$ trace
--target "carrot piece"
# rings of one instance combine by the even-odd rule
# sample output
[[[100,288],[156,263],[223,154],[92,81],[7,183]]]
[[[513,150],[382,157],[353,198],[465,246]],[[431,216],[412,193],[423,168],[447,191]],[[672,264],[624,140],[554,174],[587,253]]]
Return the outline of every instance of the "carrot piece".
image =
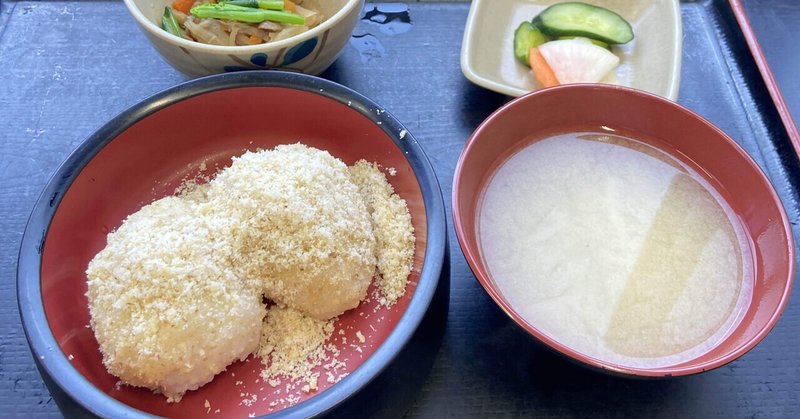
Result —
[[[260,44],[263,42],[262,38],[255,36],[256,35],[252,35],[248,37],[248,43],[252,45]]]
[[[291,12],[296,12],[297,8],[297,6],[293,1],[289,0],[284,0],[284,10]]]
[[[560,84],[552,69],[540,52],[538,46],[530,49],[529,58],[530,66],[536,78],[543,87],[552,87]]]
[[[176,10],[178,10],[186,14],[189,14],[191,8],[194,3],[195,0],[174,0],[172,3],[172,8]]]

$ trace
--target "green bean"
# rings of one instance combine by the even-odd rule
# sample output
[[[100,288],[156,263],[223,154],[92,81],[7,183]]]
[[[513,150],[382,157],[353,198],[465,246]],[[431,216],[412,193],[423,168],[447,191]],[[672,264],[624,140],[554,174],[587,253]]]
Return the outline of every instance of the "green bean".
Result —
[[[284,0],[225,0],[219,2],[219,4],[228,5],[232,5],[244,7],[265,9],[274,10],[284,10]]]
[[[222,5],[218,4],[206,3],[197,6],[191,9],[190,13],[200,18],[211,18],[226,19],[250,23],[260,23],[268,20],[276,22],[301,25],[305,23],[305,18],[300,15],[284,11],[269,10],[237,6],[226,4]]]
[[[183,38],[185,38],[176,19],[170,7],[166,7],[162,19],[162,23],[161,25],[162,29],[173,35]]]

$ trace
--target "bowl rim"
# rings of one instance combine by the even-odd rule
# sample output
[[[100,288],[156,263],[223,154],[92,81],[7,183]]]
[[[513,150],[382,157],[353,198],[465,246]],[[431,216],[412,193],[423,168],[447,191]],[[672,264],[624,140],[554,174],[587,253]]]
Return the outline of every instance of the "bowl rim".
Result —
[[[93,385],[74,367],[60,348],[47,322],[41,291],[41,266],[43,249],[52,219],[64,195],[81,171],[103,147],[140,120],[162,109],[195,96],[222,90],[255,87],[278,87],[298,90],[326,97],[354,109],[380,127],[404,153],[417,178],[425,207],[427,229],[425,257],[416,290],[406,310],[390,334],[370,357],[346,377],[325,391],[298,404],[271,414],[278,416],[298,415],[308,417],[328,412],[354,395],[373,380],[397,357],[419,326],[432,300],[444,267],[447,238],[445,207],[440,186],[430,162],[414,136],[392,115],[370,99],[351,89],[335,82],[306,74],[272,70],[263,70],[212,75],[179,84],[146,98],[117,115],[84,140],[55,171],[37,200],[28,221],[22,239],[17,262],[17,297],[22,326],[35,361],[42,374],[48,376],[73,400],[89,411],[101,417],[155,417],[150,414],[118,401]]]
[[[123,0],[129,12],[139,26],[154,36],[168,43],[181,47],[213,54],[247,54],[290,47],[320,34],[342,21],[344,17],[355,9],[363,8],[364,0],[345,0],[345,4],[333,15],[326,19],[320,24],[302,33],[277,41],[254,45],[244,46],[227,46],[206,44],[181,38],[166,32],[146,17],[133,0]]]
[[[774,327],[788,304],[794,279],[795,265],[795,253],[792,230],[784,206],[771,181],[744,149],[722,130],[692,110],[661,96],[645,91],[623,86],[596,84],[568,84],[537,90],[509,101],[487,117],[475,130],[468,139],[456,165],[452,191],[452,213],[454,228],[459,245],[473,274],[484,290],[507,316],[520,327],[551,350],[584,366],[621,376],[647,378],[680,376],[696,374],[722,366],[740,357],[754,348]],[[644,100],[655,100],[663,106],[673,108],[695,119],[718,134],[741,158],[743,162],[751,167],[767,187],[767,191],[776,205],[780,216],[781,225],[786,236],[786,242],[782,243],[787,252],[789,266],[786,283],[783,288],[777,309],[771,314],[765,326],[752,337],[721,358],[690,366],[672,366],[652,368],[629,367],[597,359],[579,352],[551,338],[526,321],[522,317],[503,297],[499,290],[495,288],[489,275],[480,268],[481,255],[479,249],[474,249],[468,245],[465,228],[461,221],[463,211],[459,203],[459,192],[461,188],[461,178],[466,169],[464,163],[466,157],[475,148],[476,138],[495,120],[500,118],[507,109],[518,106],[539,96],[558,95],[571,90],[600,91],[605,90],[619,94],[636,96]]]

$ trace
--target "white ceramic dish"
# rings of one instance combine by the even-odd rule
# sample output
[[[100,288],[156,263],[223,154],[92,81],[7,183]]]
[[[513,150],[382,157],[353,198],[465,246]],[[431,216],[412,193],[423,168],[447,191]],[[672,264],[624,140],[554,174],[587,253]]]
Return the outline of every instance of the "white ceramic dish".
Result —
[[[682,27],[679,0],[587,0],[587,2],[615,11],[631,23],[635,36],[634,40],[625,45],[613,47],[612,51],[620,57],[621,61],[616,71],[620,84],[653,93],[675,101],[678,97],[682,48]],[[467,21],[461,51],[461,68],[465,76],[474,83],[491,90],[511,96],[519,96],[541,88],[528,68],[517,61],[513,53],[513,41],[514,31],[522,21],[530,20],[550,5],[564,1],[555,0],[473,0]]]

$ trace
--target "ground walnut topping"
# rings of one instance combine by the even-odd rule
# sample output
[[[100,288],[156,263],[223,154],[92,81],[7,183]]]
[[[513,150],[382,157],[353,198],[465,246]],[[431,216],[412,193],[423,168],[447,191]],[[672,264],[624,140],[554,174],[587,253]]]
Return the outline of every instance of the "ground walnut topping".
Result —
[[[383,298],[381,302],[385,305],[392,305],[405,291],[409,274],[412,268],[415,236],[410,214],[405,201],[396,194],[384,175],[375,163],[360,160],[350,168],[351,177],[358,187],[367,205],[367,209],[372,219],[373,230],[377,243],[376,253],[379,276],[377,280],[377,285]]]
[[[256,353],[263,361],[262,379],[273,387],[285,385],[285,401],[291,404],[300,398],[289,392],[298,388],[307,393],[317,390],[321,365],[329,384],[347,375],[332,337],[337,316],[367,300],[367,290],[374,278],[378,304],[390,307],[404,294],[412,265],[415,241],[410,213],[377,165],[363,160],[350,167],[326,152],[295,143],[257,152],[246,152],[211,179],[187,180],[175,195],[159,199],[126,218],[122,225],[108,236],[107,246],[92,259],[87,270],[91,326],[100,345],[105,367],[125,384],[150,388],[177,403],[185,392],[201,387],[233,362]],[[256,402],[254,393],[244,398],[248,406]],[[366,338],[359,330],[357,340],[363,344]]]

